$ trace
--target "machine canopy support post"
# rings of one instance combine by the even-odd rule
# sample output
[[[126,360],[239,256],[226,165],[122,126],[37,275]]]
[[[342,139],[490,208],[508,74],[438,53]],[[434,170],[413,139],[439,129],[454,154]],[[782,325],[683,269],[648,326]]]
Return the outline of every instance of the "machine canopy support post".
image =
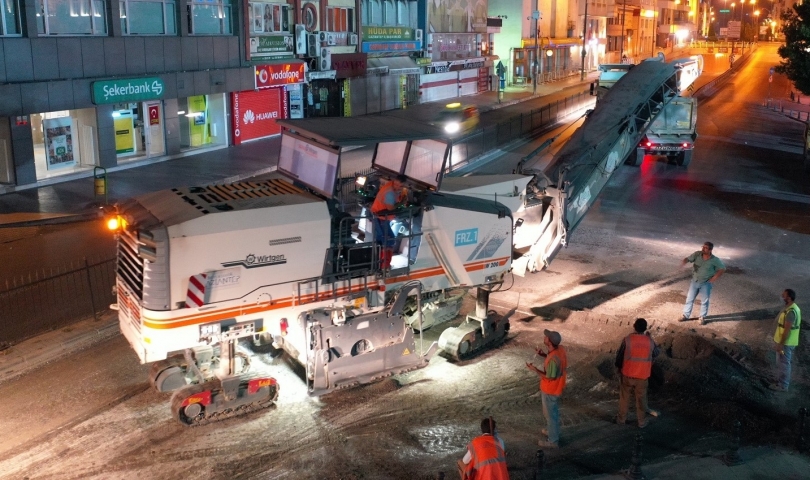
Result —
[[[475,316],[480,319],[486,319],[488,314],[488,306],[490,291],[487,289],[479,287],[477,288]]]

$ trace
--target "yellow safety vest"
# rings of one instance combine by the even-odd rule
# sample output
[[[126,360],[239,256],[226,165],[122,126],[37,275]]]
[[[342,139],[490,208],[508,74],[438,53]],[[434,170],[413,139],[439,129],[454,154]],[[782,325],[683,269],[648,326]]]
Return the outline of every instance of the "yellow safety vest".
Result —
[[[774,337],[775,342],[780,343],[784,332],[785,317],[786,317],[788,310],[793,310],[795,314],[795,320],[791,326],[790,332],[784,344],[786,346],[796,346],[798,345],[801,322],[801,315],[799,307],[794,302],[791,306],[781,311],[778,317],[778,322],[776,331]]]

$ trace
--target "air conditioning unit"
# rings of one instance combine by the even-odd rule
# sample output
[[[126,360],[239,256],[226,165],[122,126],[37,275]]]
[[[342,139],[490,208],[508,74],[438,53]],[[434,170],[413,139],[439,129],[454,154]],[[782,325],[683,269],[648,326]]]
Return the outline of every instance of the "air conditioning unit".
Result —
[[[416,29],[415,32],[415,41],[418,42],[422,42],[423,40],[423,30],[421,29]]]
[[[320,48],[320,43],[317,34],[308,34],[307,37],[308,41],[307,42],[307,51],[306,56],[311,57],[318,57],[318,53]]]
[[[318,69],[321,71],[327,71],[332,70],[331,52],[330,52],[329,48],[323,47],[320,49],[320,53],[318,57]]]
[[[295,34],[295,53],[299,55],[307,55],[307,34],[305,25],[301,24],[296,24],[294,28]]]
[[[322,31],[318,33],[319,39],[322,45],[329,46],[335,46],[337,43],[336,34],[329,32]]]
[[[358,35],[354,33],[350,33],[348,37],[348,45],[357,45],[359,40],[359,39]]]

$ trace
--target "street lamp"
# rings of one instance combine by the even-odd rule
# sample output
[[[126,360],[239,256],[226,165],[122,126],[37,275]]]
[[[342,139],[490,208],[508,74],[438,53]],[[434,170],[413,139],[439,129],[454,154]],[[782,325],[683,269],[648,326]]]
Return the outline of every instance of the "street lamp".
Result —
[[[734,2],[732,2],[731,5],[731,10],[732,8],[731,15],[731,19],[733,22],[734,18],[734,12],[736,3]]]
[[[587,33],[588,11],[588,6],[589,0],[585,0],[584,18],[583,25],[583,31],[582,38],[583,38],[581,54],[581,81],[585,80],[585,65],[586,51]]]

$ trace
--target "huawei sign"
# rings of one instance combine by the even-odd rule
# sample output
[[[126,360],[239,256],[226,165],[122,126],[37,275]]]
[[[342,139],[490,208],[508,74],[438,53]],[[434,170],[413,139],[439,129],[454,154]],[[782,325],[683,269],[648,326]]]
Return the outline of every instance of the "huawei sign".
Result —
[[[305,63],[290,63],[288,64],[279,64],[255,66],[255,76],[256,88],[264,88],[302,83],[305,81]]]
[[[245,141],[256,139],[280,133],[280,128],[276,123],[277,119],[286,118],[287,104],[286,100],[287,96],[284,88],[269,88],[261,90],[232,93],[233,143],[238,145]]]

